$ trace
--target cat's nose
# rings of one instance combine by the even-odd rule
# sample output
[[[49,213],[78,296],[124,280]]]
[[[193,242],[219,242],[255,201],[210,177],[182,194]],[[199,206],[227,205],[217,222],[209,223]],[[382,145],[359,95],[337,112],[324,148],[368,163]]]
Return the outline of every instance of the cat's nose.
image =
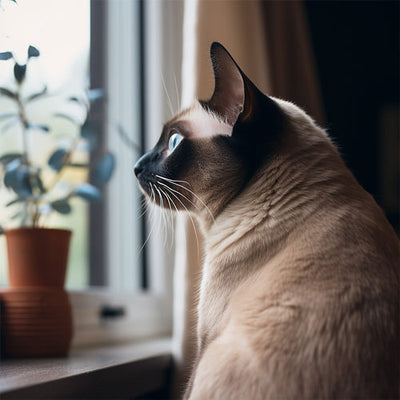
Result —
[[[134,167],[134,172],[137,178],[138,177],[139,179],[139,175],[144,171],[145,167],[145,166],[148,162],[148,161],[150,154],[148,153],[143,154],[136,163]]]
[[[136,176],[137,178],[138,176],[143,170],[143,166],[138,162],[137,162],[134,167],[134,172]]]
[[[141,173],[143,172],[144,168],[144,166],[148,157],[148,153],[147,153],[143,155],[142,155],[136,163],[134,167],[134,172],[137,178],[138,178]]]
[[[134,171],[135,175],[139,178],[139,175],[143,173],[143,172],[148,173],[149,169],[149,167],[152,163],[159,156],[156,152],[150,151],[141,156],[139,160],[136,163],[134,167]]]

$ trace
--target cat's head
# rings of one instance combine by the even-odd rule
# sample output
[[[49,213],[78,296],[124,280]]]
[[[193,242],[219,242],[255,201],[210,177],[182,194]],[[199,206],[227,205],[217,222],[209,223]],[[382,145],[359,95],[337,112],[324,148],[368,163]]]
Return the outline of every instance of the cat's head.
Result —
[[[215,216],[239,193],[243,190],[255,172],[266,159],[274,155],[282,140],[282,133],[285,129],[286,118],[280,102],[261,93],[242,71],[224,47],[218,43],[213,43],[211,47],[211,57],[215,79],[215,89],[210,101],[197,101],[189,108],[184,110],[165,124],[160,139],[153,149],[141,157],[135,167],[135,172],[143,192],[154,202],[163,207],[180,210],[185,209],[192,211],[204,210],[206,204]]]

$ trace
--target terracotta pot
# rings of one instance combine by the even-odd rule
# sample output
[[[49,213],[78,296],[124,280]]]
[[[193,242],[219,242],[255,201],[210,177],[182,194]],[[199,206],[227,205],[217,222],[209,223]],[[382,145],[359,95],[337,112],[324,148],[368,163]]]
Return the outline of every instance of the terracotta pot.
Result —
[[[72,315],[68,295],[64,290],[56,288],[35,288],[12,288],[0,291],[2,310],[2,352],[5,356],[14,357],[44,357],[67,356],[73,333]]]
[[[12,288],[27,287],[54,287],[63,288],[65,281],[68,253],[71,234],[70,230],[39,228],[18,228],[5,231],[7,244],[9,271],[9,285]]]
[[[19,228],[5,231],[7,244],[9,271],[9,289],[0,291],[1,309],[1,336],[2,352],[5,356],[18,357],[44,357],[63,356],[67,355],[71,342],[73,329],[71,308],[68,295],[63,289],[65,281],[71,231],[58,229],[30,228]]]

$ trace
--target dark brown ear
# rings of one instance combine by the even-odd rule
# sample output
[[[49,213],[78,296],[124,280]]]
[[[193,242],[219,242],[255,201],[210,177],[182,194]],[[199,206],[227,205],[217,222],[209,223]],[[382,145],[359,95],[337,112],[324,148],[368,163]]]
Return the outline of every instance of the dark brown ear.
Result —
[[[229,124],[233,126],[239,115],[243,110],[245,98],[244,85],[243,77],[239,68],[226,49],[219,42],[214,42],[211,46],[210,52],[212,64],[214,72],[215,82],[215,87],[214,92],[210,100],[206,103],[209,108],[216,113],[226,119]]]
[[[208,102],[204,102],[210,109],[226,119],[229,124],[234,125],[240,116],[240,120],[244,121],[252,117],[256,105],[257,97],[261,94],[252,82],[247,77],[240,68],[226,49],[219,42],[214,42],[211,46],[210,52],[215,78],[215,87],[214,92],[211,98]]]
[[[215,87],[213,95],[209,101],[201,103],[224,118],[233,127],[231,136],[244,147],[250,143],[262,143],[271,142],[281,130],[283,122],[283,118],[282,113],[277,103],[271,98],[263,94],[247,77],[236,63],[227,50],[219,42],[214,42],[211,46],[210,50],[215,79]],[[259,146],[260,152],[263,146]],[[254,147],[251,151],[254,153]]]

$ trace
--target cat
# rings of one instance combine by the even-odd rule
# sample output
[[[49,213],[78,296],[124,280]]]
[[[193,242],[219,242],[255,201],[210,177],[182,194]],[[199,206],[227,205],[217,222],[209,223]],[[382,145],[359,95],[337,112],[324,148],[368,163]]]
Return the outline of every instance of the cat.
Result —
[[[345,165],[328,135],[303,111],[292,103],[262,94],[243,72],[225,48],[215,41],[210,50],[215,79],[215,89],[210,101],[196,101],[165,124],[160,139],[153,149],[140,158],[134,169],[142,191],[161,207],[188,211],[191,218],[197,218],[205,239],[205,254],[198,304],[198,346],[197,357],[184,397],[188,399],[266,399],[399,398],[399,297],[400,244],[395,232],[374,200],[357,182]]]

